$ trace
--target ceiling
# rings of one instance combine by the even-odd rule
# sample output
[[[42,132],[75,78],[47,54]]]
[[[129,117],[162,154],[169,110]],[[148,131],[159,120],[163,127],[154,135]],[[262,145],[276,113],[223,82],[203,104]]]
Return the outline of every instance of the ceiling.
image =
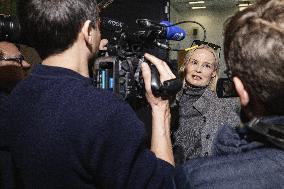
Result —
[[[187,2],[192,1],[200,1],[198,0],[170,0],[170,2],[171,6],[177,10],[178,12],[182,12],[187,11],[192,7],[190,6],[205,6],[209,9],[220,9],[231,8],[235,7],[240,3],[238,2],[244,1],[248,2],[248,0],[203,0],[206,2],[203,4],[199,4],[191,5]],[[250,0],[250,2],[253,2],[255,0]]]

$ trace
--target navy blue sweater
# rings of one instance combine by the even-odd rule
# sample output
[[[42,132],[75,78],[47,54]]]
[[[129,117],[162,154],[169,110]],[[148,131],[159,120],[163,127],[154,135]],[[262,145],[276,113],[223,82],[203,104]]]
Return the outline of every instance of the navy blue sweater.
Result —
[[[284,151],[276,148],[266,147],[261,143],[257,142],[249,142],[241,138],[239,134],[233,129],[229,127],[223,127],[219,134],[216,144],[216,156],[214,157],[196,159],[188,161],[185,165],[178,167],[176,171],[175,181],[178,189],[228,189],[226,188],[235,189],[284,189]],[[266,119],[267,123],[280,124],[284,124],[284,116],[276,118],[270,118]]]
[[[128,104],[118,98],[112,93],[94,88],[90,79],[84,77],[73,71],[62,68],[37,65],[33,70],[28,78],[21,82],[13,91],[9,98],[10,110],[8,114],[9,124],[8,138],[16,171],[17,184],[22,188],[38,188],[42,189],[49,188],[78,188],[82,189],[99,188],[108,188],[112,189],[119,188],[171,188],[170,177],[173,167],[166,162],[157,158],[150,150],[145,147],[145,133],[143,124],[138,119]]]
[[[8,127],[3,127],[6,120],[3,118],[7,118],[5,116],[7,109],[7,94],[0,90],[0,188],[3,189],[14,189],[15,187],[15,182],[13,172],[13,167],[11,155],[10,150],[5,137],[6,135],[6,130],[4,130]]]

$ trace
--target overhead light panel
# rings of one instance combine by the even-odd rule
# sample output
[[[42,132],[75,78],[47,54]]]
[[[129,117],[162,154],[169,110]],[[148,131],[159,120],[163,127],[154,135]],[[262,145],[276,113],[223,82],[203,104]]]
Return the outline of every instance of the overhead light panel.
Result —
[[[193,11],[195,9],[206,9],[206,6],[202,6],[198,7],[192,7]]]
[[[237,6],[242,7],[246,7],[250,5],[251,4],[240,4]]]
[[[187,3],[191,4],[189,5],[198,4],[202,4],[206,2],[204,1],[191,1]]]
[[[239,7],[239,11],[241,11],[247,8],[248,7]]]
[[[250,1],[239,1],[238,6],[241,7],[246,7],[252,4]]]
[[[241,11],[248,7],[249,6],[253,4],[249,1],[239,1],[238,7],[239,9],[239,11]]]

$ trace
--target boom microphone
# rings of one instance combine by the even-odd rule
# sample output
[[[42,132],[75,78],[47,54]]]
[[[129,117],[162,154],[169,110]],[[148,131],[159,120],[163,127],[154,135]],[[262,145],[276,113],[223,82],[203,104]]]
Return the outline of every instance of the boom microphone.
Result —
[[[162,21],[158,24],[151,21],[147,19],[138,19],[136,20],[137,24],[146,29],[151,31],[157,35],[156,37],[160,39],[165,39],[169,40],[180,41],[184,39],[186,35],[186,32],[181,28],[177,26],[173,26],[172,22],[166,21]],[[114,32],[119,32],[126,31],[128,27],[122,22],[115,19],[110,18],[106,17],[102,17],[101,19],[102,29],[103,29]]]

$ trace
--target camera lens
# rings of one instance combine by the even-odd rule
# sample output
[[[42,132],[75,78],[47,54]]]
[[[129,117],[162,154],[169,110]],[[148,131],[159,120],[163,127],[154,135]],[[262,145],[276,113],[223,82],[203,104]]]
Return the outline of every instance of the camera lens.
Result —
[[[20,38],[20,25],[18,20],[16,17],[8,15],[0,14],[0,41],[18,42],[18,41]]]

